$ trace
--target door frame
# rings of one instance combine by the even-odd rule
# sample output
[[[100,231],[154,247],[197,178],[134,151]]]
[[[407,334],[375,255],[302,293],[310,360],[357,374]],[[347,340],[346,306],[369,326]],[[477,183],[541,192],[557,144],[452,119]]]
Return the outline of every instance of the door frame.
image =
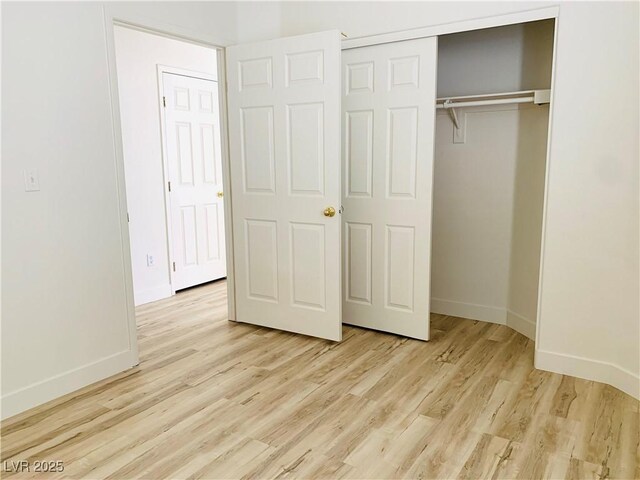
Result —
[[[161,146],[163,170],[163,192],[166,226],[167,248],[167,254],[169,261],[169,274],[171,291],[171,295],[175,295],[176,292],[174,278],[175,273],[172,266],[174,260],[173,247],[173,228],[171,210],[171,198],[168,187],[169,177],[169,165],[166,128],[166,110],[163,105],[164,90],[163,79],[163,73],[178,75],[204,80],[216,82],[220,86],[219,80],[213,75],[206,73],[175,67],[159,64],[157,64],[158,106],[159,106],[161,133]],[[223,192],[228,187],[223,175]],[[219,119],[222,125],[222,113],[220,110]],[[220,134],[222,139],[222,126],[220,125],[221,130]],[[225,231],[227,227],[225,218]]]
[[[558,35],[560,16],[560,6],[555,6],[554,6],[455,22],[366,36],[342,39],[342,50],[357,48],[433,36],[438,36],[530,22],[550,19],[554,19],[554,39],[552,55],[551,76],[551,97],[549,105],[549,117],[547,133],[547,142],[545,158],[545,168],[539,266],[536,319],[534,341],[535,345],[534,364],[537,368],[539,361],[540,342],[543,280],[545,241],[547,225],[550,160],[553,127],[557,54],[558,50]]]
[[[129,14],[120,15],[118,4],[103,4],[104,31],[107,54],[107,65],[110,96],[114,149],[115,153],[114,164],[117,186],[118,211],[120,223],[120,233],[122,248],[122,260],[124,272],[124,285],[127,315],[125,319],[129,342],[130,366],[139,365],[139,355],[135,311],[128,213],[126,193],[124,156],[116,58],[115,37],[114,26],[120,26],[164,37],[210,48],[217,56],[218,83],[221,129],[223,185],[228,194],[224,202],[227,275],[227,299],[228,319],[235,322],[235,280],[233,255],[232,204],[232,194],[230,185],[226,85],[226,65],[225,46],[230,43],[225,39],[211,39],[208,35],[171,24],[167,24]]]

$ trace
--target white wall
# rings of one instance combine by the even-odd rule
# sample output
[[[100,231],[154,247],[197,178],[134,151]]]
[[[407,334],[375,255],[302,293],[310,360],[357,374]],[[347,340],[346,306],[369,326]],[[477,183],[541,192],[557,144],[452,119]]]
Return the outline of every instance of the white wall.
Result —
[[[533,22],[440,36],[438,40],[438,97],[462,95],[481,94],[550,88],[554,29],[552,20]]]
[[[237,38],[243,43],[276,38],[282,36],[282,14],[281,3],[274,1],[263,1],[259,2],[245,1],[241,1],[236,3],[237,9]]]
[[[120,219],[125,210],[116,159],[119,140],[114,129],[105,20],[102,3],[2,3],[2,317],[2,417],[6,417],[130,367],[138,361],[132,313],[133,306],[127,231]],[[236,29],[235,5],[220,3],[139,3],[107,4],[105,14],[211,42],[235,43]],[[24,192],[23,169],[38,168],[40,175],[41,192]]]
[[[639,215],[639,46],[638,3],[580,3],[562,4],[559,26],[550,158],[541,306],[536,362],[540,367],[608,382],[640,398],[640,354]]]
[[[116,56],[125,167],[125,174],[128,210],[130,220],[129,229],[135,305],[139,305],[170,296],[171,291],[165,208],[165,190],[162,151],[157,65],[170,66],[217,77],[217,66],[216,51],[209,48],[123,27],[115,27]],[[154,256],[154,266],[147,266],[147,255]]]
[[[640,127],[638,107],[639,59],[638,4],[634,2],[562,2],[560,7],[547,204],[547,219],[544,244],[540,321],[536,357],[537,367],[610,383],[640,398],[639,203],[638,160],[639,156],[638,133]],[[282,20],[283,33],[289,35],[337,28],[353,37],[465,20],[539,8],[551,4],[530,2],[377,2],[326,2],[304,3],[283,3]]]

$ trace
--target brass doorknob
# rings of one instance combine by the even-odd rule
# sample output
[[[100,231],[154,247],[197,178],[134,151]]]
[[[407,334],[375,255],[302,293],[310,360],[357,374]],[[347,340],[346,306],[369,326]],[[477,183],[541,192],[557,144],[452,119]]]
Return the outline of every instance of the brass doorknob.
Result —
[[[218,197],[221,198],[223,197],[223,192],[221,191],[220,190],[217,194]]]
[[[330,207],[325,208],[323,212],[324,216],[328,217],[332,217],[334,216],[336,212],[335,208],[330,206]]]

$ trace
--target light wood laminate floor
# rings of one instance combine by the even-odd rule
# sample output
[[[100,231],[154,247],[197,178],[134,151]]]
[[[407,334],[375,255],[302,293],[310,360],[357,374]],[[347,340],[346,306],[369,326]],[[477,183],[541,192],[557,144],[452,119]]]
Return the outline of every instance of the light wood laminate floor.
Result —
[[[140,366],[6,421],[2,425],[2,460],[9,462],[19,460],[63,460],[66,469],[61,473],[41,475],[47,478],[253,478],[466,478],[580,479],[639,478],[639,402],[609,386],[533,369],[533,342],[503,326],[437,315],[432,315],[432,340],[428,343],[346,326],[342,343],[336,343],[226,321],[226,285],[220,281],[138,308]],[[35,477],[34,472],[17,474],[3,471],[2,478]]]

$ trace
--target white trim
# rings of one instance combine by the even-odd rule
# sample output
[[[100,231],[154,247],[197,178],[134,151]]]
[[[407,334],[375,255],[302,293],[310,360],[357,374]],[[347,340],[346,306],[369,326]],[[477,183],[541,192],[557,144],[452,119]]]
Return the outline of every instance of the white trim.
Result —
[[[8,418],[34,407],[55,399],[130,368],[137,363],[137,351],[127,350],[101,359],[86,365],[76,368],[41,381],[2,396],[2,419]]]
[[[536,349],[534,364],[535,368],[552,372],[604,383],[612,386],[640,400],[640,376],[615,364],[581,357]]]
[[[550,169],[550,158],[552,139],[554,111],[555,86],[557,69],[556,65],[558,46],[559,17],[556,17],[555,22],[552,61],[551,83],[550,87],[551,95],[549,109],[549,115],[547,135],[547,142],[543,202],[540,251],[539,264],[538,287],[538,296],[537,300],[535,341],[536,345],[540,345],[541,331],[543,323],[542,318],[543,276],[544,268],[546,228],[547,224]]]
[[[119,214],[122,259],[124,274],[123,280],[125,291],[125,306],[127,314],[125,320],[127,324],[130,355],[130,364],[126,365],[123,369],[137,365],[139,361],[134,299],[133,274],[131,255],[129,229],[129,220],[126,194],[125,171],[122,132],[118,85],[116,73],[115,42],[115,34],[113,21],[102,6],[107,56],[107,65],[111,112],[114,150],[115,156],[114,167],[116,171],[116,192]]]
[[[505,308],[475,304],[442,299],[432,297],[430,311],[434,313],[476,320],[503,325],[506,325],[507,313]]]
[[[158,21],[153,18],[136,14],[132,14],[128,11],[123,15],[117,10],[120,8],[117,2],[104,4],[103,8],[112,24],[126,27],[171,39],[178,40],[206,47],[223,48],[234,43],[233,39],[222,37],[218,37],[215,32],[210,29],[198,32],[178,25],[174,23],[166,23]]]
[[[236,321],[236,306],[235,283],[233,230],[232,227],[232,190],[229,144],[228,114],[227,101],[226,55],[226,49],[217,49],[218,56],[217,61],[219,88],[220,92],[219,99],[219,110],[221,114],[221,138],[223,183],[228,201],[223,202],[225,219],[225,234],[227,265],[227,300],[228,320]]]
[[[173,272],[172,264],[173,260],[173,237],[172,233],[173,229],[172,223],[170,197],[168,193],[168,184],[169,180],[168,175],[168,160],[167,155],[168,149],[166,143],[166,125],[164,104],[164,88],[162,74],[163,65],[157,65],[157,81],[160,124],[160,132],[162,165],[163,187],[163,194],[166,231],[165,229],[167,253],[170,295],[175,295]]]
[[[482,18],[436,25],[367,36],[346,39],[342,41],[342,50],[354,48],[414,39],[489,28],[548,19],[557,18],[559,14],[559,6],[538,9]]]
[[[536,325],[535,322],[520,315],[512,311],[507,309],[506,314],[506,325],[517,332],[532,340],[535,340]]]
[[[180,68],[161,64],[157,64],[158,72],[162,72],[172,74],[183,76],[210,81],[217,82],[218,80],[216,76],[208,73]],[[216,54],[218,49],[211,47],[207,47],[212,50],[212,53]]]
[[[135,305],[137,306],[163,299],[171,297],[175,293],[172,289],[171,284],[163,285],[134,292]]]

